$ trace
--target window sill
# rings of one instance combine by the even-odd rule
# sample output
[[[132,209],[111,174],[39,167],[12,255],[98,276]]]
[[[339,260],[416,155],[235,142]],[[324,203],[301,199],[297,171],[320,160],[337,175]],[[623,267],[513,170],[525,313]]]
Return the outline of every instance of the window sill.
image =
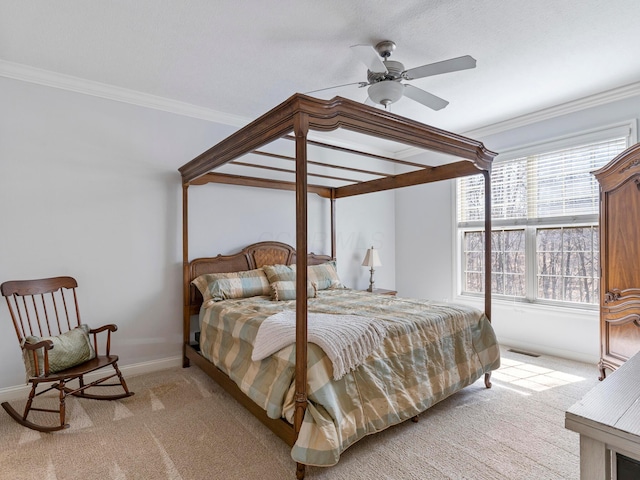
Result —
[[[512,306],[515,310],[532,311],[554,311],[552,312],[564,311],[571,313],[589,315],[598,316],[599,306],[595,305],[564,304],[556,303],[529,302],[521,300],[511,300],[500,298],[492,297],[492,304],[499,306]],[[482,308],[484,305],[484,296],[468,295],[460,294],[455,297],[455,300],[462,303],[469,303]]]

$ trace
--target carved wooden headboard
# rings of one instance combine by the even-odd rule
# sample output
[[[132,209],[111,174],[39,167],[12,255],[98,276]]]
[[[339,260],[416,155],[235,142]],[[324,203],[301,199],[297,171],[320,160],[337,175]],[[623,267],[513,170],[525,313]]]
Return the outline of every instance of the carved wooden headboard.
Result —
[[[189,307],[192,314],[197,314],[202,302],[202,295],[195,286],[191,285],[191,281],[203,274],[210,273],[225,273],[252,270],[267,265],[281,264],[286,265],[294,264],[296,260],[296,253],[294,248],[287,244],[274,241],[266,241],[249,245],[236,254],[194,259],[189,264]],[[308,258],[308,265],[317,265],[332,260],[331,256],[309,253]]]

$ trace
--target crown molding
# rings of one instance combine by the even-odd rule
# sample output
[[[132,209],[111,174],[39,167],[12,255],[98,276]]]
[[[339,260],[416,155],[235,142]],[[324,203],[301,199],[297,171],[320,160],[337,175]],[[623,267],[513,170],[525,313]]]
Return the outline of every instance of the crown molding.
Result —
[[[171,113],[240,128],[254,120],[210,109],[137,91],[41,69],[26,65],[0,60],[0,77],[4,77],[93,96]],[[313,132],[313,138],[347,148],[358,148],[371,153],[389,156],[390,152],[351,142],[341,142],[330,136],[319,132]]]
[[[249,123],[250,119],[183,102],[128,89],[41,69],[21,64],[0,60],[0,76],[13,79],[107,99],[162,111],[236,127],[241,127]]]
[[[107,99],[217,123],[240,128],[250,123],[251,119],[183,102],[128,89],[58,73],[21,64],[0,60],[0,76],[27,82]],[[513,118],[464,132],[463,135],[473,138],[481,138],[571,113],[640,95],[640,81],[628,85]],[[422,153],[423,150],[412,147],[391,154],[395,158],[404,159]],[[382,152],[378,149],[369,149],[373,153],[390,154],[386,151]],[[345,141],[344,146],[355,146]],[[325,137],[321,134],[315,134],[319,137]],[[363,148],[362,144],[357,147]]]
[[[21,64],[0,60],[0,77],[5,77],[27,82],[126,103],[226,125],[241,128],[254,120],[210,109],[137,91],[41,69]],[[352,142],[344,142],[320,132],[313,132],[313,138],[329,143],[348,148],[358,148],[373,154],[390,155],[388,151]]]
[[[469,136],[473,138],[484,137],[509,130],[572,113],[640,95],[640,82],[631,84],[602,92],[558,105],[520,116],[504,121],[471,130],[464,133],[465,136]]]
[[[628,85],[585,97],[555,106],[543,109],[507,120],[499,122],[467,131],[461,134],[472,138],[482,138],[499,133],[561,116],[636,96],[640,96],[640,82],[636,82]],[[397,156],[401,159],[413,156],[422,152],[422,151],[413,147],[400,151]]]

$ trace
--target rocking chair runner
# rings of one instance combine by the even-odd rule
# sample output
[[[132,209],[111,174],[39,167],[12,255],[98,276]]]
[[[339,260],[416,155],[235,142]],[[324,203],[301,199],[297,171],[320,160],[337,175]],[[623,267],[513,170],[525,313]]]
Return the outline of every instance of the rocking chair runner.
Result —
[[[0,284],[0,291],[5,298],[23,354],[27,371],[27,382],[31,384],[31,390],[22,416],[6,401],[1,405],[13,419],[26,427],[43,432],[49,432],[68,428],[69,424],[65,423],[65,399],[67,395],[93,399],[112,400],[124,398],[132,395],[117,365],[118,356],[110,354],[111,333],[117,331],[117,325],[110,324],[91,330],[81,322],[76,293],[77,283],[73,277],[57,277],[46,279],[11,281]],[[54,389],[59,390],[59,409],[35,408],[33,404],[35,397]],[[32,410],[59,414],[59,424],[47,426],[32,422],[26,419]],[[83,376],[110,365],[116,372],[86,384]],[[121,386],[125,393],[105,395],[86,393],[89,388]],[[106,331],[105,355],[99,355],[98,334]],[[66,384],[77,378],[78,388],[71,388]],[[103,383],[114,377],[118,377],[119,383]],[[35,391],[42,384],[49,387],[39,392]]]

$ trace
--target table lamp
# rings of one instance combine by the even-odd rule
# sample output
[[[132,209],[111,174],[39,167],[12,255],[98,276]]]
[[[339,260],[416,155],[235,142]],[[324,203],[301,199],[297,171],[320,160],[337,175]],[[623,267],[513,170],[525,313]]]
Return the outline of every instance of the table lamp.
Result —
[[[374,277],[373,279],[374,272],[374,268],[382,265],[379,257],[378,252],[373,246],[367,250],[365,257],[363,261],[362,266],[370,267],[370,284],[367,290],[369,292],[373,292],[374,284]]]

